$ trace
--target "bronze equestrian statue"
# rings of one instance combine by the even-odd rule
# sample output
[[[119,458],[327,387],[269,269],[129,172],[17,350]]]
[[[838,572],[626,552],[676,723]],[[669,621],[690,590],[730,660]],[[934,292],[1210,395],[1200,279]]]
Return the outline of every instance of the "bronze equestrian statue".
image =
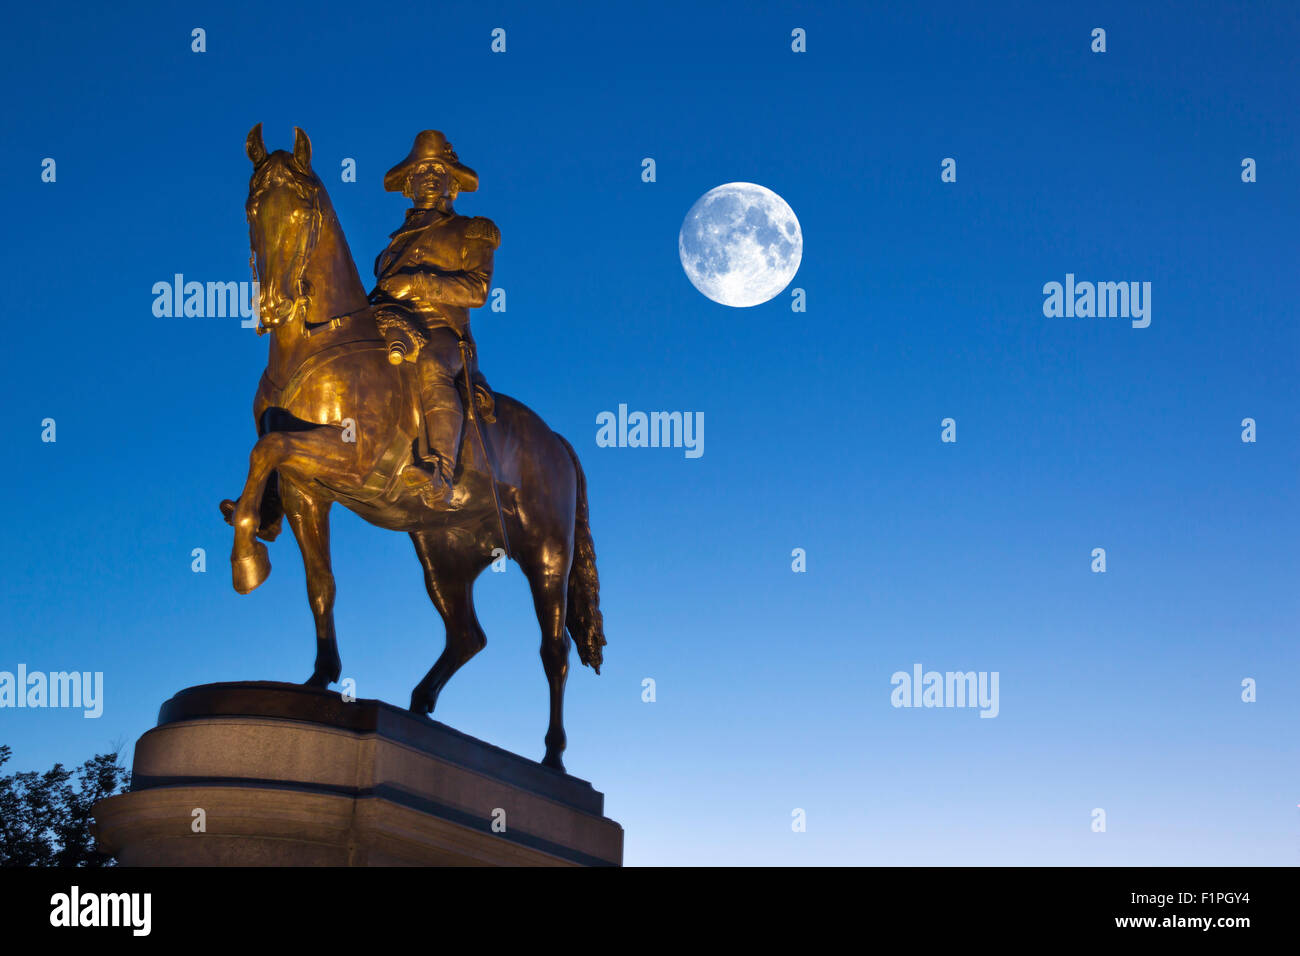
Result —
[[[270,332],[269,358],[253,403],[258,437],[241,495],[221,508],[234,528],[233,583],[239,594],[253,591],[271,571],[265,540],[273,540],[286,516],[302,553],[316,632],[316,665],[306,685],[323,688],[339,680],[341,669],[332,610],[335,592],[329,545],[329,509],[336,501],[380,528],[410,533],[430,597],[445,622],[446,648],[411,694],[410,710],[430,714],[446,681],[487,643],[474,611],[473,582],[495,557],[508,553],[528,578],[542,634],[541,655],[551,694],[544,765],[563,771],[563,703],[571,635],[581,660],[599,673],[605,641],[583,470],[571,446],[525,405],[503,394],[491,395],[478,371],[467,311],[485,302],[499,234],[490,220],[456,216],[450,204],[456,193],[477,188],[477,176],[460,162],[440,132],[421,132],[410,155],[384,178],[387,190],[401,189],[416,204],[376,264],[377,287],[367,296],[326,190],[312,169],[310,140],[296,128],[294,150],[266,152],[259,123],[247,136],[246,151],[254,166],[246,205],[255,275],[260,285],[259,333]]]

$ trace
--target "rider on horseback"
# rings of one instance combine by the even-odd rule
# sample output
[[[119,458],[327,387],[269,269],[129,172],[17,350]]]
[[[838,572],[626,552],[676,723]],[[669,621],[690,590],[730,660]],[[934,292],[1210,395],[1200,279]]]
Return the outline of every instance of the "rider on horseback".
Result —
[[[408,156],[384,176],[384,189],[406,195],[415,204],[374,264],[377,283],[370,296],[379,328],[389,342],[393,361],[416,360],[423,425],[415,450],[418,463],[431,481],[429,503],[450,500],[465,411],[457,378],[467,371],[474,382],[474,398],[485,421],[493,422],[491,393],[477,367],[476,351],[469,326],[469,308],[484,306],[491,284],[494,251],[500,243],[500,232],[490,219],[457,215],[452,204],[458,193],[477,190],[477,173],[461,163],[441,131],[420,131]]]

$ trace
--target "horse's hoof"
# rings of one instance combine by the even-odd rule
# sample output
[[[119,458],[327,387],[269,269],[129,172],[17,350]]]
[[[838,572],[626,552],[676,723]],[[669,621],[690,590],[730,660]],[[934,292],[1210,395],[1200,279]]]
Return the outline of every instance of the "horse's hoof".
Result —
[[[547,753],[542,761],[542,765],[558,771],[562,773],[566,773],[564,764],[559,754],[555,754]]]
[[[322,689],[326,689],[332,684],[338,682],[341,676],[341,663],[335,642],[331,641],[319,647],[311,676],[304,682],[304,686]]]
[[[265,581],[271,570],[271,565],[266,547],[259,542],[253,541],[253,553],[239,557],[232,557],[232,575],[234,589],[241,594],[249,593]]]
[[[219,507],[221,513],[227,524],[233,526],[233,515],[238,503],[229,499],[225,499],[220,502]]]
[[[417,690],[412,693],[409,709],[412,713],[423,715],[428,715],[433,712],[435,705],[435,700],[429,697],[428,695]]]

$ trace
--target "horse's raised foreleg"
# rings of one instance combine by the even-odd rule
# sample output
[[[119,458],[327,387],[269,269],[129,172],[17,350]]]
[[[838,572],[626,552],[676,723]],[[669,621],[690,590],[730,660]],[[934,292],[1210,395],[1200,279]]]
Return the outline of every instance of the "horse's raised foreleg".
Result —
[[[241,594],[250,592],[265,580],[271,569],[267,548],[256,539],[262,495],[270,473],[277,469],[284,473],[345,483],[361,481],[355,469],[356,443],[342,441],[342,430],[330,425],[307,430],[291,432],[271,431],[258,440],[250,454],[249,472],[231,521],[235,530],[231,561],[234,587]]]
[[[546,751],[542,764],[564,772],[562,756],[567,742],[563,722],[563,700],[569,665],[570,639],[566,630],[567,594],[569,563],[565,558],[566,549],[559,544],[545,549],[541,561],[524,563],[523,568],[529,580],[542,638],[540,652],[550,691],[550,709],[549,726],[545,737]]]
[[[278,489],[278,474],[273,470],[268,479],[261,506],[259,528],[256,536],[267,542],[274,541],[280,532],[283,515],[283,504]],[[227,499],[220,502],[219,509],[227,523],[233,525],[234,515],[239,502]]]
[[[337,645],[333,612],[335,593],[335,582],[331,567],[329,513],[331,501],[312,498],[287,481],[282,494],[286,515],[303,557],[309,601],[315,621],[316,651],[314,670],[305,685],[324,688],[340,679],[341,664]]]
[[[436,557],[447,559],[448,542],[445,536],[419,532],[410,534],[422,566],[429,596],[444,620],[446,637],[444,650],[433,666],[412,692],[410,710],[417,713],[426,714],[434,710],[440,692],[452,675],[486,645],[486,638],[475,614],[472,593],[474,579],[490,559],[486,558],[481,566],[441,571],[434,563]]]

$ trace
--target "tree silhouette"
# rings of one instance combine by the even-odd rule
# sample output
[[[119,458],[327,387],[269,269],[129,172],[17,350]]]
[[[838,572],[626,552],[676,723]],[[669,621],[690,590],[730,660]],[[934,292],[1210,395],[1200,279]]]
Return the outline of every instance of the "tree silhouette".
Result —
[[[91,830],[92,806],[100,799],[125,790],[129,786],[130,772],[118,764],[119,752],[95,755],[74,771],[57,764],[46,773],[26,772],[0,777],[0,866],[102,867],[114,865],[112,858],[97,852]],[[12,751],[8,745],[0,745],[0,768],[10,759]],[[77,787],[71,784],[75,773]]]

